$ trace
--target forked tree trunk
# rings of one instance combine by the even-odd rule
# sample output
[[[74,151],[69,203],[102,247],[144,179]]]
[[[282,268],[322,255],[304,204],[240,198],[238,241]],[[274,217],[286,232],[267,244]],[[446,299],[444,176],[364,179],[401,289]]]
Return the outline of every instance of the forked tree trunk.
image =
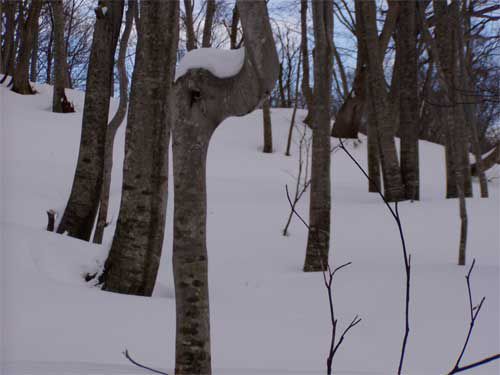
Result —
[[[14,48],[15,26],[15,12],[16,4],[12,2],[6,2],[4,5],[4,9],[6,24],[4,38],[4,53],[3,58],[2,73],[7,75],[12,73],[14,66],[14,59],[15,53]]]
[[[54,50],[55,54],[54,69],[54,83],[52,109],[53,112],[60,113],[74,112],[73,106],[68,101],[65,94],[65,89],[67,82],[67,60],[64,34],[65,26],[65,20],[63,2],[62,0],[54,0],[49,4],[52,8],[54,31],[54,38],[55,46]]]
[[[111,92],[110,87],[111,77],[113,73],[115,51],[120,32],[123,9],[123,0],[101,1],[99,7],[95,8],[96,19],[86,85],[86,91],[79,154],[71,192],[68,202],[61,221],[56,233],[66,233],[70,236],[88,241],[90,239],[98,208],[103,176],[105,139],[108,120]]]
[[[206,11],[204,27],[203,33],[202,46],[203,48],[207,48],[211,47],[212,39],[212,33],[213,23],[215,15],[216,9],[216,0],[207,0],[206,5]]]
[[[416,19],[416,1],[405,1],[400,3],[400,13],[398,23],[398,37],[396,42],[400,57],[399,66],[399,100],[400,104],[399,113],[399,128],[401,144],[400,149],[401,171],[406,193],[406,198],[412,200],[419,200],[419,162],[418,135],[419,131],[418,126],[418,78],[417,44]]]
[[[314,70],[314,106],[312,128],[313,128],[312,145],[311,178],[309,220],[309,227],[306,254],[303,270],[307,272],[324,271],[328,268],[328,259],[330,239],[331,193],[330,168],[331,160],[330,141],[331,95],[333,60],[332,42],[333,38],[333,0],[315,1],[312,4],[315,47]]]
[[[208,290],[208,275],[206,237],[206,155],[211,136],[220,123],[229,116],[240,116],[248,113],[257,107],[264,98],[269,95],[274,86],[278,73],[278,60],[268,16],[266,3],[261,1],[238,0],[237,4],[241,19],[245,41],[245,59],[241,71],[233,77],[222,79],[215,77],[205,69],[192,69],[175,82],[175,97],[172,104],[175,120],[173,130],[174,200],[174,224],[173,263],[176,299],[176,374],[211,374],[210,329]]]
[[[400,201],[405,199],[405,193],[400,170],[394,138],[394,118],[391,113],[387,93],[383,67],[383,55],[380,50],[377,30],[376,17],[376,8],[374,0],[356,0],[361,2],[361,7],[364,27],[363,28],[368,66],[368,84],[372,107],[376,124],[382,169],[384,192],[385,196],[388,201]]]
[[[168,102],[171,95],[179,33],[178,27],[179,13],[179,1],[140,1],[140,21],[138,27],[138,40],[135,67],[132,80],[125,144],[125,154],[121,204],[114,238],[101,280],[104,290],[121,293],[145,296],[151,296],[155,283],[161,255],[164,235],[168,185],[168,152],[170,139],[171,115],[168,110]]]
[[[35,29],[38,28],[38,21],[43,2],[42,0],[32,0],[31,5],[29,9],[27,18],[22,25],[19,25],[20,31],[20,44],[17,61],[13,76],[13,82],[12,91],[24,95],[34,94],[34,91],[29,82],[29,70],[30,66],[29,64],[34,42]]]
[[[271,113],[270,104],[270,100],[269,96],[264,99],[262,107],[263,117],[263,137],[264,141],[263,150],[264,153],[273,153],[272,130]]]
[[[129,0],[125,23],[125,27],[121,38],[117,66],[119,76],[120,98],[118,109],[109,124],[106,133],[106,139],[104,159],[104,163],[103,180],[96,226],[93,239],[94,243],[102,244],[104,230],[107,225],[107,219],[111,181],[111,176],[113,161],[114,138],[126,115],[128,102],[128,80],[126,68],[126,56],[129,38],[132,30],[134,16],[136,11],[137,4],[137,0]]]

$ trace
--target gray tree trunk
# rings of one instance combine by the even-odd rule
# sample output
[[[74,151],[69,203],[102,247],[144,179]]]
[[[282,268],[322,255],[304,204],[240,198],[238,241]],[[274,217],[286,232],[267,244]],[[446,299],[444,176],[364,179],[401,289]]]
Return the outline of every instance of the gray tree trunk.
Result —
[[[38,21],[43,1],[41,0],[33,0],[28,11],[28,16],[24,23],[19,25],[20,33],[20,44],[17,61],[13,76],[13,82],[12,91],[24,95],[34,94],[34,91],[30,84],[29,79],[30,58],[32,53],[35,31],[38,27]]]
[[[96,19],[86,85],[86,91],[79,154],[71,193],[61,221],[56,233],[66,233],[70,236],[88,241],[90,239],[98,208],[102,183],[106,129],[108,122],[109,108],[111,92],[110,87],[111,77],[113,73],[115,51],[120,32],[124,2],[121,0],[109,1],[101,1],[99,7],[95,8]]]
[[[107,225],[107,219],[111,181],[111,176],[113,161],[113,152],[115,135],[126,116],[128,103],[128,91],[129,87],[126,66],[126,56],[130,34],[132,30],[134,17],[137,5],[137,0],[128,0],[128,6],[125,21],[125,25],[120,42],[120,48],[117,63],[117,67],[119,76],[120,98],[118,109],[109,124],[106,133],[106,139],[104,159],[104,163],[103,180],[96,226],[93,239],[94,243],[102,244],[104,230]]]
[[[237,4],[245,37],[245,59],[242,69],[236,76],[224,79],[217,78],[204,69],[192,69],[175,82],[175,97],[172,104],[175,120],[173,130],[174,200],[174,226],[173,259],[176,301],[176,374],[211,374],[209,301],[208,296],[208,273],[206,239],[206,156],[210,139],[217,126],[227,117],[244,115],[256,108],[265,97],[269,95],[274,86],[278,73],[278,60],[268,16],[266,3],[261,1],[238,0]]]
[[[270,104],[270,100],[269,96],[264,99],[262,107],[263,115],[263,132],[264,137],[263,153],[273,153],[272,130],[271,113]]]
[[[324,271],[328,268],[328,260],[330,237],[331,198],[331,184],[330,169],[331,159],[330,142],[331,96],[333,61],[333,50],[332,46],[333,34],[333,1],[312,1],[313,22],[315,45],[314,72],[314,106],[312,128],[313,128],[312,147],[310,205],[309,216],[309,228],[306,255],[303,270],[307,272]]]
[[[412,200],[419,200],[419,153],[418,144],[419,140],[418,115],[418,70],[416,16],[416,2],[412,1],[405,1],[400,3],[400,13],[398,23],[398,37],[396,41],[400,59],[399,64],[399,128],[401,144],[400,149],[401,171],[406,193],[406,198]]]
[[[32,82],[36,82],[37,80],[37,71],[38,61],[39,39],[39,22],[37,18],[36,24],[33,31],[33,43],[31,55],[30,76],[30,81]]]
[[[187,37],[186,43],[186,47],[188,51],[192,50],[197,48],[197,42],[195,33],[194,29],[193,10],[193,0],[184,0],[185,16],[186,37]]]
[[[216,0],[207,0],[206,5],[206,11],[204,27],[203,33],[202,46],[203,48],[207,48],[211,47],[212,41],[212,31],[213,25],[216,9]]]
[[[386,83],[382,64],[383,60],[383,55],[380,50],[377,30],[376,17],[376,6],[374,0],[356,0],[361,2],[361,6],[364,26],[363,28],[365,43],[367,48],[368,76],[368,84],[378,137],[378,142],[380,149],[380,156],[382,168],[384,191],[385,196],[388,201],[400,201],[405,199],[405,191],[402,180],[394,138],[394,117],[391,112],[386,87]]]
[[[68,101],[65,94],[65,89],[67,82],[67,60],[64,34],[65,26],[65,20],[63,2],[62,0],[53,0],[50,4],[52,9],[54,28],[54,50],[55,54],[54,63],[54,85],[53,94],[52,111],[58,113],[72,112],[72,106]]]
[[[302,83],[301,87],[302,93],[305,99],[308,113],[304,121],[307,125],[311,125],[312,121],[312,115],[314,104],[314,99],[312,90],[310,84],[310,68],[309,59],[308,36],[308,26],[307,28],[308,22],[307,16],[308,14],[308,0],[301,0],[301,43],[302,65]]]
[[[171,94],[178,40],[179,1],[140,1],[140,21],[138,26],[138,40],[134,73],[132,79],[125,143],[125,154],[121,204],[114,238],[101,280],[104,290],[127,294],[151,296],[155,283],[163,244],[168,184],[168,152],[170,137],[170,115],[167,104]]]

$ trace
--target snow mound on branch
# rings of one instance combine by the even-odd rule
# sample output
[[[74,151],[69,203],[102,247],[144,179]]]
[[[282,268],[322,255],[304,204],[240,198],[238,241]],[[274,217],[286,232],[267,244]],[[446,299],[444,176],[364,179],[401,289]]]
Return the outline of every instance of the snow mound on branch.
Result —
[[[182,58],[176,70],[175,81],[186,74],[190,69],[205,69],[214,75],[219,78],[226,78],[234,76],[239,73],[243,66],[245,55],[245,49],[243,48],[231,50],[212,48],[203,48],[190,51]]]

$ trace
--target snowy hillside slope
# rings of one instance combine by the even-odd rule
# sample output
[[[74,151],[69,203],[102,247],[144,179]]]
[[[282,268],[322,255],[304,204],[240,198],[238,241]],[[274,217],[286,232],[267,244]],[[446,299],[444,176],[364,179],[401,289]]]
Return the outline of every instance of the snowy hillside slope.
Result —
[[[62,212],[70,190],[77,156],[84,94],[71,90],[67,96],[76,103],[76,114],[51,114],[51,86],[36,85],[39,95],[22,97],[0,87],[1,163],[1,196],[2,358],[2,375],[41,375],[148,374],[128,364],[121,352],[126,348],[141,362],[174,373],[175,306],[171,262],[173,199],[169,197],[166,234],[160,272],[153,299],[105,293],[83,281],[82,275],[100,269],[111,240],[119,205],[124,141],[124,125],[117,134],[110,214],[113,220],[102,247],[44,231],[47,208]],[[302,274],[307,231],[294,217],[288,238],[281,235],[289,210],[284,187],[295,183],[298,162],[297,131],[291,157],[284,156],[291,110],[272,109],[274,154],[262,154],[262,114],[259,110],[243,118],[226,120],[215,133],[208,156],[208,241],[213,363],[214,374],[324,374],[330,335],[328,301],[321,274]],[[351,260],[353,264],[336,276],[335,305],[342,328],[358,313],[363,321],[351,331],[336,356],[334,365],[338,374],[390,374],[396,371],[404,325],[404,270],[397,228],[377,195],[367,193],[366,180],[341,151],[333,153],[332,168],[333,208],[331,262],[337,265]],[[464,276],[467,269],[456,265],[459,225],[457,201],[444,199],[444,154],[443,147],[421,141],[422,202],[400,204],[400,211],[413,263],[410,336],[405,367],[408,374],[439,374],[452,368],[468,329],[468,302]],[[469,223],[468,261],[475,257],[477,264],[471,280],[475,300],[487,295],[463,363],[475,360],[500,351],[500,208],[500,186],[497,179],[490,184],[491,199],[468,199]],[[366,141],[349,150],[366,166]],[[475,374],[499,374],[498,361],[471,372]],[[307,193],[296,208],[307,218]],[[475,197],[480,195],[474,181]]]

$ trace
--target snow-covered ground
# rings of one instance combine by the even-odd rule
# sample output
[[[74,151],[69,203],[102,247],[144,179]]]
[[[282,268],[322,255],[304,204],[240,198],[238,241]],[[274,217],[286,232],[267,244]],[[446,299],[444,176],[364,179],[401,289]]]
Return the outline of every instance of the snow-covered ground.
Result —
[[[153,299],[106,293],[84,282],[82,274],[99,269],[107,254],[114,227],[107,230],[103,247],[46,232],[46,209],[63,210],[70,190],[78,149],[84,93],[70,91],[69,96],[76,104],[77,114],[51,114],[51,87],[37,84],[38,95],[22,97],[0,87],[1,191],[1,278],[2,375],[87,375],[148,374],[130,365],[121,354],[126,347],[138,361],[171,373],[174,366],[175,305],[171,264],[172,226],[172,200],[170,196],[162,264]],[[208,157],[208,239],[213,362],[214,374],[323,374],[330,337],[329,306],[321,274],[302,273],[307,231],[294,217],[288,238],[281,235],[289,210],[284,187],[295,183],[298,159],[297,141],[292,148],[292,157],[283,156],[291,111],[276,109],[272,110],[274,154],[262,154],[262,115],[259,110],[241,119],[227,119],[215,133]],[[357,314],[364,320],[348,334],[334,361],[337,374],[390,374],[396,371],[404,326],[404,268],[397,228],[378,196],[367,193],[367,181],[340,150],[332,155],[333,207],[331,261],[335,266],[348,261],[354,262],[335,277],[335,308],[342,328]],[[468,268],[457,266],[459,223],[457,201],[444,199],[444,153],[442,147],[422,141],[420,151],[422,182],[421,201],[399,205],[413,265],[411,307],[411,328],[404,373],[415,374],[440,374],[452,368],[468,330],[468,301],[464,276]],[[468,261],[477,258],[472,280],[474,300],[487,296],[463,362],[467,363],[500,351],[499,287],[500,240],[499,179],[490,183],[490,199],[479,199],[475,180],[475,198],[468,200],[469,224]],[[124,127],[117,134],[110,214],[115,224],[119,201],[124,138]],[[366,165],[366,142],[349,148],[356,158]],[[499,374],[498,361],[470,372],[477,374]],[[307,218],[307,193],[296,208]]]

